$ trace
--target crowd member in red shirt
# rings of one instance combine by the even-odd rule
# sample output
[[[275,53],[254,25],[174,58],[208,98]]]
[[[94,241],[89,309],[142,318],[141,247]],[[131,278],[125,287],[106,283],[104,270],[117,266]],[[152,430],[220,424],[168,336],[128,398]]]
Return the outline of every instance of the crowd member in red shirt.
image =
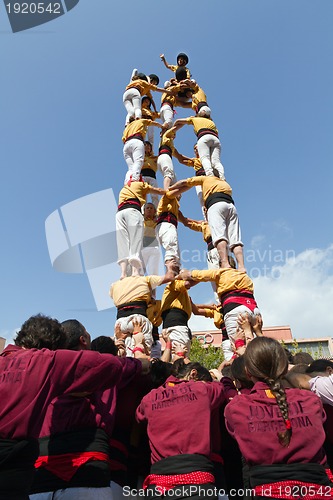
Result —
[[[211,419],[213,411],[221,406],[225,400],[222,384],[213,382],[209,383],[198,381],[200,365],[196,363],[187,364],[183,362],[182,367],[178,367],[177,376],[170,376],[164,385],[152,391],[143,398],[136,414],[138,422],[147,422],[148,426],[147,430],[150,444],[152,466],[150,475],[145,479],[144,488],[149,487],[149,498],[162,498],[172,496],[179,498],[188,497],[195,499],[209,498],[216,499],[217,495],[214,491],[215,478],[213,464],[209,458],[212,451]]]
[[[110,486],[111,477],[110,472],[111,459],[110,438],[113,433],[116,419],[116,408],[118,404],[118,394],[141,375],[142,363],[138,360],[131,358],[121,358],[122,373],[115,385],[103,391],[99,391],[85,397],[78,395],[74,396],[70,395],[56,397],[49,406],[40,434],[40,455],[35,465],[36,471],[34,483],[31,491],[30,500],[47,500],[55,494],[72,498],[77,498],[107,500],[113,495]],[[81,323],[72,319],[62,323],[68,342],[67,347],[77,351],[90,349],[91,345],[89,334]],[[110,358],[114,356],[109,354]]]
[[[122,364],[118,358],[87,351],[74,352],[63,349],[66,345],[66,335],[59,321],[40,315],[29,318],[22,326],[15,340],[15,345],[9,345],[0,356],[0,498],[23,500],[27,499],[34,473],[34,464],[38,456],[38,437],[49,405],[54,398],[61,395],[67,396],[80,393],[89,393],[115,385],[122,374]]]
[[[248,344],[244,355],[245,367],[248,375],[255,384],[250,394],[235,396],[227,405],[225,411],[226,424],[229,432],[237,441],[241,452],[248,467],[248,486],[255,489],[256,498],[279,498],[292,499],[296,497],[317,499],[332,498],[333,494],[332,485],[325,471],[326,457],[323,448],[325,433],[323,427],[325,416],[320,398],[308,391],[297,389],[284,389],[280,380],[288,371],[288,360],[283,348],[276,340],[264,337],[257,337]]]

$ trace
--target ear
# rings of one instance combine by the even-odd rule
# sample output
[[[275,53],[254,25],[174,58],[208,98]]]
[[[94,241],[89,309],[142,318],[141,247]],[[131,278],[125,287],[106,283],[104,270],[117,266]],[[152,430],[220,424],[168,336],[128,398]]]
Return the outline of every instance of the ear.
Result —
[[[329,365],[326,369],[327,376],[328,376],[332,375],[333,371],[333,370]]]
[[[192,369],[189,375],[189,380],[197,380],[198,374],[196,369]]]

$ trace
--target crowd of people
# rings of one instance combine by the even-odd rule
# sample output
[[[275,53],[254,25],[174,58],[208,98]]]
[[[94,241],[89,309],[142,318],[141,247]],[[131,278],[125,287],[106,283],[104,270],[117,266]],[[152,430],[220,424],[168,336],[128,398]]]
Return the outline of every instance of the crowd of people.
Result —
[[[151,498],[234,499],[333,499],[333,436],[332,432],[333,400],[333,362],[313,359],[303,352],[293,357],[275,340],[263,336],[261,315],[254,297],[253,283],[246,272],[238,216],[220,157],[221,146],[206,95],[188,69],[188,55],[180,53],[176,65],[170,65],[162,54],[161,61],[175,75],[160,88],[157,74],[146,75],[134,70],[123,99],[127,114],[124,135],[124,157],[128,166],[116,216],[120,278],[111,285],[110,296],[118,310],[113,337],[101,336],[93,340],[83,325],[74,318],[61,322],[41,314],[28,318],[17,334],[14,345],[8,345],[0,355],[0,500],[39,500]],[[216,327],[222,331],[224,360],[220,367],[209,370],[191,359],[191,333],[188,322],[193,313],[213,319]],[[182,270],[177,231],[179,220],[186,227],[202,233],[207,249],[207,270]],[[192,125],[197,136],[194,159],[180,154],[173,144],[178,130],[185,124]],[[192,186],[196,188],[204,219],[199,221],[184,216],[180,210],[180,195]],[[216,302],[210,305],[193,303],[188,290],[204,281],[211,281]],[[173,161],[174,156],[180,163],[194,168],[195,176],[177,182]],[[195,115],[174,121],[174,108],[178,106],[191,109]],[[154,155],[154,130],[157,126],[161,131],[158,155]],[[158,275],[160,247],[164,250],[165,274]],[[161,92],[161,107],[158,113],[152,91]],[[157,187],[156,171],[163,175],[163,187]],[[156,297],[156,289],[164,284],[160,301]]]

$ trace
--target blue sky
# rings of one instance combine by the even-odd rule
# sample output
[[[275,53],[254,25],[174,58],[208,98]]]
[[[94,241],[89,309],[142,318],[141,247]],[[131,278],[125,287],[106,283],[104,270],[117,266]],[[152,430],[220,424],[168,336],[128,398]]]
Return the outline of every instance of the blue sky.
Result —
[[[50,213],[77,199],[112,187],[117,198],[126,171],[121,139],[125,117],[122,95],[134,66],[145,73],[157,72],[162,83],[172,75],[158,59],[163,51],[169,62],[174,62],[178,52],[189,53],[191,74],[205,90],[222,142],[222,159],[240,217],[248,272],[254,278],[256,294],[266,325],[290,325],[296,337],[332,335],[333,326],[333,240],[330,220],[332,216],[333,112],[333,36],[332,27],[333,5],[331,0],[220,0],[203,3],[195,0],[190,5],[172,0],[164,8],[160,2],[145,0],[141,5],[103,0],[92,2],[81,0],[73,10],[49,23],[24,32],[12,34],[3,4],[0,4],[0,62],[2,70],[0,102],[1,169],[0,202],[2,218],[0,256],[1,295],[0,334],[8,339],[29,315],[41,312],[62,320],[75,317],[95,336],[113,333],[114,309],[98,311],[86,275],[59,273],[52,268],[46,243],[44,223]],[[201,236],[180,226],[181,250],[188,250],[193,261],[193,251],[204,252]],[[195,137],[189,126],[177,134],[176,145],[180,152],[191,156]],[[194,190],[183,195],[182,210],[185,215],[201,218]],[[202,284],[193,289],[193,300],[203,302],[212,300],[210,285]],[[190,176],[193,172],[175,161],[178,179]],[[206,267],[203,257],[200,262],[183,263],[188,267]],[[187,111],[177,109],[178,117],[187,116]],[[194,326],[201,327],[205,324],[197,320]],[[99,213],[91,213],[92,218],[99,218]]]

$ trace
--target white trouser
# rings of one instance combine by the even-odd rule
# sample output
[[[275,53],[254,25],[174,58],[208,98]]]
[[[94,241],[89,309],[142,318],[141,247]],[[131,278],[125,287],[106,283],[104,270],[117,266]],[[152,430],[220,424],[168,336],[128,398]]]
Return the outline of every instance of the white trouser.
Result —
[[[238,216],[236,208],[233,204],[221,201],[212,205],[207,212],[207,219],[211,231],[213,244],[223,240],[227,242],[230,249],[238,245],[242,245],[241,238],[241,234]]]
[[[160,250],[159,246],[148,246],[142,248],[142,252],[141,253],[145,271],[145,274],[150,275],[158,275],[159,273]]]
[[[129,123],[130,118],[134,117],[135,118],[142,118],[141,103],[141,96],[139,90],[132,88],[125,91],[123,95],[123,102],[127,111],[126,124]]]
[[[178,239],[177,229],[174,224],[167,222],[162,222],[156,226],[156,233],[161,246],[164,248],[165,252],[164,261],[165,263],[170,260],[174,260],[177,265],[180,265],[180,252],[179,248]]]
[[[118,254],[118,262],[127,261],[131,264],[134,263],[135,267],[142,267],[142,264],[140,256],[141,255],[144,226],[144,221],[142,213],[138,210],[133,208],[127,208],[116,213],[116,235]]]
[[[227,340],[222,341],[222,350],[224,355],[224,359],[228,361],[233,357],[234,353],[231,346],[231,342],[229,339],[225,339]]]
[[[150,352],[152,345],[153,341],[152,332],[152,324],[147,317],[140,314],[132,314],[132,315],[125,317],[117,319],[115,323],[115,332],[117,326],[120,325],[121,331],[125,333],[126,332],[128,333],[128,337],[125,340],[126,352],[126,356],[130,357],[134,356],[132,351],[135,346],[135,342],[132,337],[133,329],[133,319],[141,322],[143,335],[145,343]]]
[[[87,487],[87,488],[74,487],[72,488],[61,489],[54,491],[46,492],[29,495],[29,500],[75,500],[79,499],[86,500],[113,500],[112,491],[110,487],[92,488]]]
[[[238,327],[237,319],[240,313],[248,313],[250,318],[250,322],[254,320],[254,317],[260,314],[259,308],[255,308],[253,311],[245,305],[239,305],[224,315],[224,321],[227,333],[232,345],[234,345],[235,341],[235,337],[237,332],[237,325]]]
[[[206,116],[207,114],[211,115],[211,110],[208,106],[204,105],[206,106],[202,106],[197,114],[199,116]]]
[[[220,258],[218,252],[216,248],[210,249],[212,250],[207,251],[207,265],[208,269],[219,269],[220,265]],[[216,283],[212,281],[211,284],[212,288],[214,292],[214,295],[216,302],[219,302],[219,298],[216,287]]]
[[[160,117],[163,123],[164,124],[169,128],[171,128],[173,124],[173,119],[174,115],[173,110],[169,104],[165,103],[166,104],[163,104],[160,110]]]
[[[220,141],[217,137],[212,134],[204,134],[197,142],[197,146],[200,159],[203,167],[207,176],[213,176],[215,175],[221,179],[225,181],[224,168],[220,159],[221,149],[221,145]]]
[[[154,149],[154,137],[155,127],[153,126],[149,126],[147,130],[147,139],[151,144],[152,148],[152,152]]]
[[[187,355],[188,355],[190,351],[191,341],[190,342],[189,328],[186,326],[174,326],[166,328],[164,330],[169,336],[170,341],[179,343],[187,347]]]
[[[202,191],[202,186],[195,186],[195,191],[196,189],[197,196],[199,200],[201,208],[204,217],[205,219],[204,203]]]
[[[148,176],[142,176],[143,180],[147,183],[154,187],[158,187],[158,184],[156,178]],[[156,194],[152,194],[151,192],[150,196],[153,204],[154,204],[155,208],[157,207],[159,200],[159,196]]]
[[[173,163],[172,159],[168,154],[164,153],[163,153],[158,156],[157,165],[160,170],[161,171],[164,178],[168,177],[173,181],[175,177]]]
[[[129,140],[124,144],[123,149],[123,155],[128,167],[128,171],[125,178],[125,185],[131,175],[133,180],[139,180],[140,178],[141,169],[143,165],[145,152],[144,147],[144,142],[139,139],[134,138]]]

